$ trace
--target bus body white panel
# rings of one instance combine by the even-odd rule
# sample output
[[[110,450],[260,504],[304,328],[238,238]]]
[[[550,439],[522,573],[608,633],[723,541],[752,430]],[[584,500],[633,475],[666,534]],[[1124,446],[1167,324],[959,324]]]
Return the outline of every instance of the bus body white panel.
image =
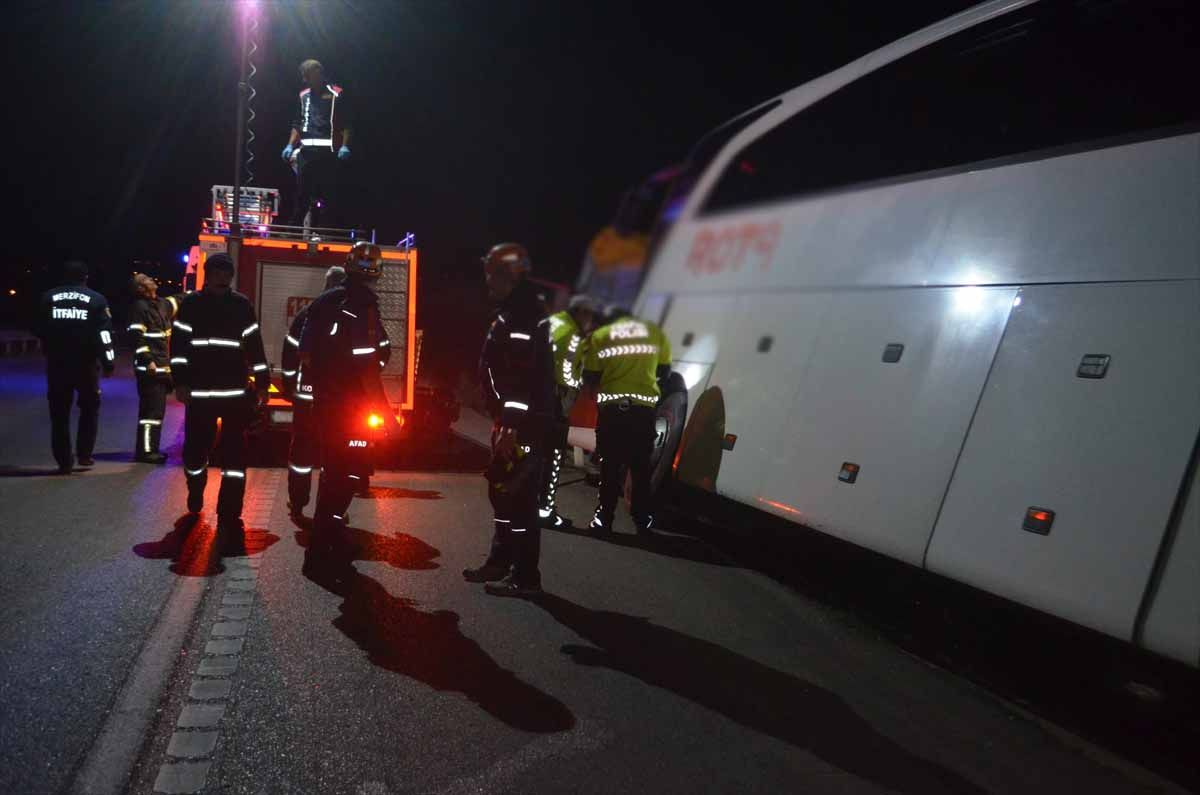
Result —
[[[803,374],[787,420],[759,430],[764,438],[774,438],[776,454],[749,487],[758,489],[746,501],[784,510],[786,518],[920,566],[936,516],[1015,296],[1016,288],[958,288],[843,292],[832,296],[820,339]],[[844,462],[861,467],[854,484],[838,480]],[[898,362],[881,361],[889,343],[905,345]],[[732,389],[726,397],[727,410],[742,398]],[[717,488],[724,493],[726,472],[724,459]],[[729,432],[740,433],[730,421]],[[726,455],[732,465],[736,452]]]
[[[943,176],[800,199],[680,222],[668,235],[648,277],[646,292],[811,289],[854,287],[966,285],[1016,285],[1038,283],[1187,279],[1200,277],[1200,228],[1194,216],[1200,201],[1200,135],[1192,134]]]
[[[1200,665],[1200,467],[1192,475],[1189,500],[1184,509],[1158,587],[1150,604],[1141,638],[1141,645],[1150,650],[1195,666]]]
[[[712,369],[708,384],[723,389],[726,432],[738,436],[734,449],[723,454],[717,492],[753,503],[766,494],[765,485],[773,472],[787,465],[792,452],[789,445],[780,443],[781,438],[789,438],[795,429],[793,406],[798,388],[807,381],[806,368],[822,334],[822,327],[831,296],[825,292],[732,296],[724,297],[726,323],[722,329],[721,354]],[[760,351],[769,336],[768,351]]]
[[[926,562],[929,569],[1125,640],[1129,639],[1200,422],[1200,282],[1041,286],[1026,288],[1011,317],[932,538]],[[1048,536],[1021,529],[1030,506],[1056,512]],[[1082,358],[1090,353],[1111,356],[1106,376],[1098,379],[1077,377]]]
[[[934,270],[927,278],[945,283],[1012,284],[1187,279],[1200,278],[1200,225],[1195,222],[1200,200],[1200,135],[1185,135],[971,172],[959,176],[954,209]]]
[[[673,369],[681,374],[688,389],[689,406],[694,406],[706,386],[712,367],[720,351],[720,341],[733,321],[731,309],[734,298],[727,296],[677,296],[672,303],[663,328],[670,342],[674,360]]]

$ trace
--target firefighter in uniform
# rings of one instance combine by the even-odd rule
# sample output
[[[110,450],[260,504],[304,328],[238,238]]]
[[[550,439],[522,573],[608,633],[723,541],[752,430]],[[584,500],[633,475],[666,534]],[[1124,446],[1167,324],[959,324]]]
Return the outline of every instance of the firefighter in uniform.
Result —
[[[381,372],[390,354],[390,341],[382,324],[377,297],[371,287],[381,274],[383,262],[379,246],[361,241],[349,252],[346,264],[346,284],[323,292],[310,306],[299,344],[301,386],[312,383],[316,424],[320,440],[321,471],[313,523],[314,531],[330,544],[347,524],[347,512],[360,483],[372,473],[371,432],[377,426],[386,429],[396,423],[383,388]]]
[[[590,297],[578,295],[572,297],[566,310],[551,315],[549,319],[549,331],[554,357],[554,371],[556,384],[558,419],[565,420],[578,393],[580,385],[579,361],[577,357],[580,345],[585,337],[591,330],[596,311]],[[556,528],[570,525],[569,521],[558,514],[556,506],[556,493],[562,464],[563,447],[553,449],[546,457],[544,483],[539,506],[539,520],[543,527]]]
[[[311,472],[318,462],[318,441],[313,414],[314,394],[312,384],[303,382],[300,370],[300,340],[310,311],[307,304],[297,312],[283,343],[281,360],[283,392],[291,400],[293,408],[288,480],[289,510],[293,516],[300,516],[311,497]],[[324,286],[326,291],[345,283],[347,271],[340,266],[332,266],[326,273]]]
[[[231,289],[235,266],[228,254],[216,253],[207,259],[202,290],[185,295],[173,324],[171,365],[177,399],[186,405],[183,458],[188,492],[187,509],[196,514],[203,508],[209,456],[220,424],[220,444],[221,484],[217,501],[218,533],[240,532],[246,473],[246,431],[258,407],[266,404],[269,378],[262,337],[252,304],[245,296]]]
[[[649,534],[652,522],[650,459],[655,437],[656,406],[661,395],[660,383],[670,374],[671,352],[668,338],[655,324],[630,317],[627,312],[616,310],[608,324],[598,329],[582,344],[583,385],[597,390],[599,417],[597,428],[597,451],[601,458],[601,480],[598,506],[589,529],[610,534],[618,498],[628,470],[632,478],[631,516],[639,534]]]
[[[167,395],[172,387],[169,353],[169,341],[172,333],[171,324],[178,309],[179,299],[173,296],[163,299],[157,298],[157,283],[145,274],[136,273],[131,285],[136,298],[131,308],[129,330],[134,347],[134,364],[139,400],[137,433],[135,443],[135,460],[143,463],[164,464],[167,457],[159,451]]]
[[[79,464],[84,467],[95,465],[92,456],[97,435],[100,400],[100,368],[106,377],[112,374],[115,364],[110,310],[104,296],[86,287],[88,271],[86,264],[74,260],[64,266],[64,284],[48,291],[41,297],[33,330],[40,339],[47,359],[47,394],[51,418],[51,443],[59,474],[70,474],[75,462],[72,455],[70,429],[71,403],[77,400],[80,411],[75,451]]]
[[[495,246],[482,258],[489,295],[500,307],[484,341],[478,373],[485,398],[494,421],[492,459],[487,472],[489,498],[494,510],[494,531],[489,555],[480,567],[463,571],[466,581],[487,583],[486,590],[494,595],[521,596],[540,593],[540,527],[537,514],[538,498],[543,482],[544,462],[550,451],[565,444],[566,425],[555,421],[559,417],[549,331],[550,323],[527,276],[531,269],[530,257],[521,245],[506,243]]]
[[[337,206],[337,161],[349,161],[351,133],[345,95],[341,86],[326,83],[322,65],[313,58],[300,63],[300,76],[307,85],[300,93],[298,111],[292,125],[289,140],[282,152],[282,159],[293,164],[297,175],[297,193],[292,225],[302,226],[311,208],[310,224],[318,228],[320,211],[324,206]],[[336,131],[341,132],[339,148],[334,149]]]

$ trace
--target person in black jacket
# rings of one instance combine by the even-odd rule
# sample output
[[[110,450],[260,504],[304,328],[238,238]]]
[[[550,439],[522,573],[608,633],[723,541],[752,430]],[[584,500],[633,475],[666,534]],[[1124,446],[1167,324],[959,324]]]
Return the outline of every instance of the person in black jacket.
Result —
[[[72,401],[77,400],[80,411],[75,451],[80,465],[87,468],[95,464],[92,456],[98,430],[100,399],[99,371],[102,366],[105,377],[112,375],[115,365],[110,309],[104,296],[86,286],[88,268],[84,262],[72,261],[64,265],[64,284],[42,294],[32,330],[41,341],[47,360],[47,394],[51,418],[51,443],[59,474],[69,474],[74,466],[69,425]]]
[[[289,496],[288,507],[292,516],[300,516],[311,495],[311,472],[318,462],[318,441],[313,414],[314,393],[312,383],[301,383],[299,344],[309,313],[311,304],[303,307],[297,312],[283,343],[281,360],[283,393],[292,401],[292,433],[289,454],[288,490]],[[346,271],[342,266],[332,266],[326,273],[324,286],[327,291],[345,283]]]
[[[538,520],[538,497],[545,458],[552,450],[565,444],[565,424],[557,421],[555,382],[548,319],[534,287],[526,278],[532,267],[527,251],[516,243],[496,244],[482,260],[489,295],[500,307],[485,339],[479,366],[479,376],[487,405],[494,420],[492,459],[487,474],[490,500],[494,511],[494,530],[490,551],[482,566],[462,572],[466,581],[487,583],[486,590],[493,595],[524,596],[540,593],[540,524]]]
[[[208,257],[202,290],[185,295],[173,324],[171,365],[177,399],[186,405],[183,459],[188,490],[187,507],[192,514],[202,511],[208,461],[220,418],[220,455],[222,480],[217,503],[218,533],[240,532],[246,473],[246,431],[257,406],[265,406],[269,384],[268,370],[262,338],[252,304],[245,296],[231,289],[235,266],[228,254],[220,253]]]
[[[370,285],[380,277],[383,261],[378,245],[361,241],[349,252],[345,267],[347,278],[345,285],[325,291],[310,306],[299,344],[301,386],[311,383],[320,445],[321,474],[313,520],[313,530],[323,544],[334,543],[347,525],[347,511],[359,486],[373,471],[370,416],[375,416],[385,432],[398,422],[389,405],[380,374],[390,352],[390,341],[383,326],[377,298]]]
[[[312,228],[321,226],[321,215],[327,215],[330,219],[324,226],[337,224],[339,208],[339,164],[350,159],[351,123],[346,94],[340,85],[326,82],[322,64],[314,59],[307,59],[299,65],[300,78],[307,84],[300,92],[297,113],[293,120],[288,142],[281,154],[284,161],[293,164],[297,177],[297,193],[291,223],[296,226],[303,226],[307,215]]]
[[[172,389],[169,343],[172,331],[171,323],[178,308],[178,300],[174,295],[160,300],[157,295],[157,283],[145,274],[135,273],[130,286],[136,297],[131,309],[128,328],[134,347],[134,365],[139,399],[137,436],[135,442],[135,460],[143,463],[164,464],[167,458],[159,450],[167,395]]]

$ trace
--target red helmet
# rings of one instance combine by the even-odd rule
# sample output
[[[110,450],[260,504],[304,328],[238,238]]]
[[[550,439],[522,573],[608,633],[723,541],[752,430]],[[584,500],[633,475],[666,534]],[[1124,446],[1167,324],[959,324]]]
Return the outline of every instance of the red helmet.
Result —
[[[353,246],[346,259],[345,268],[347,275],[354,275],[371,279],[376,279],[381,275],[383,261],[382,253],[378,245],[365,241],[360,241]]]
[[[481,261],[486,271],[494,271],[500,269],[504,269],[514,276],[522,275],[528,273],[532,267],[530,256],[524,247],[516,243],[500,243],[491,248]]]

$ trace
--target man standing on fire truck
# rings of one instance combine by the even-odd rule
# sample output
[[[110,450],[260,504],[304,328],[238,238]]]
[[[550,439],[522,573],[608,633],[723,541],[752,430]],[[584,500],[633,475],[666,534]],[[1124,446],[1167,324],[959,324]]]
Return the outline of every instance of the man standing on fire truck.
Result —
[[[319,217],[324,206],[333,208],[329,215],[337,216],[337,161],[347,161],[350,157],[351,124],[344,91],[341,86],[326,83],[321,62],[309,58],[299,65],[300,78],[308,85],[300,92],[298,112],[293,122],[288,142],[282,152],[282,158],[291,164],[294,156],[297,176],[296,202],[291,224],[301,227],[311,208],[310,225],[320,227]],[[340,144],[335,149],[335,136],[340,131]]]
[[[178,300],[174,295],[161,300],[157,296],[157,283],[146,274],[134,273],[131,286],[136,298],[131,308],[129,329],[134,347],[134,365],[139,399],[137,435],[135,442],[135,460],[142,463],[164,464],[167,457],[159,451],[167,395],[171,388],[171,367],[169,363],[169,341],[172,333],[171,323],[178,309]]]
[[[558,418],[548,320],[533,285],[526,279],[532,268],[526,248],[512,242],[495,245],[482,260],[489,297],[499,305],[498,313],[487,334],[480,359],[479,374],[484,396],[494,421],[492,459],[486,474],[494,517],[494,531],[489,553],[482,566],[462,572],[469,582],[485,582],[486,592],[500,596],[525,596],[540,593],[540,529],[537,510],[545,459],[550,451],[565,444],[566,426]]]
[[[576,295],[571,298],[566,310],[551,315],[549,319],[549,330],[554,357],[554,372],[556,383],[558,418],[565,418],[569,413],[580,388],[580,369],[577,355],[581,342],[592,329],[595,307],[591,299],[584,295]],[[564,451],[560,446],[547,455],[545,465],[544,484],[539,507],[539,520],[543,527],[557,528],[569,525],[569,521],[558,514],[556,506],[556,494]]]
[[[310,306],[299,343],[299,375],[301,386],[312,384],[316,424],[320,438],[321,473],[313,522],[314,531],[326,545],[332,543],[347,525],[347,512],[360,483],[372,473],[371,430],[393,427],[397,421],[389,405],[380,374],[390,355],[390,342],[381,320],[377,298],[371,286],[382,275],[383,256],[377,244],[358,242],[349,253],[345,264],[346,284],[323,292]]]
[[[74,464],[69,426],[72,402],[77,399],[80,413],[75,451],[80,465],[86,468],[95,465],[92,456],[97,434],[100,401],[99,364],[106,377],[112,374],[115,364],[110,311],[105,297],[86,287],[88,268],[84,262],[70,261],[64,267],[64,285],[47,291],[42,297],[33,327],[34,334],[40,339],[47,359],[47,394],[51,418],[53,452],[60,474],[71,474]]]
[[[308,317],[310,305],[306,305],[298,311],[284,340],[281,359],[283,391],[292,402],[292,435],[289,456],[288,490],[289,496],[288,507],[292,517],[300,516],[311,495],[311,472],[318,462],[318,437],[313,414],[314,396],[312,384],[302,380],[300,369],[300,342]],[[324,285],[326,292],[346,282],[346,270],[340,266],[332,266],[326,272]]]
[[[206,259],[202,289],[184,296],[173,324],[171,365],[177,399],[186,405],[183,459],[188,490],[187,510],[198,514],[203,508],[209,455],[220,424],[220,444],[221,484],[217,503],[218,533],[226,538],[242,529],[241,518],[246,476],[246,431],[258,406],[266,404],[269,384],[268,370],[262,338],[251,301],[231,288],[236,265],[228,254],[218,253]]]

